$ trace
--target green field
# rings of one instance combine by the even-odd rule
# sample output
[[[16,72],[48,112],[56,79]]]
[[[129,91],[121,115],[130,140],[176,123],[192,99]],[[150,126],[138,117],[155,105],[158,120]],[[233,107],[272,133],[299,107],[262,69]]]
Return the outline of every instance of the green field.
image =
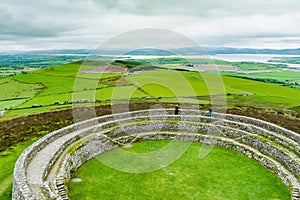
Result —
[[[81,182],[71,182],[69,185],[69,195],[71,199],[100,199],[232,199],[236,200],[241,199],[250,199],[254,200],[269,199],[290,199],[290,195],[289,191],[276,175],[269,171],[258,163],[237,152],[219,147],[214,147],[208,156],[204,158],[199,158],[199,151],[202,145],[198,143],[192,143],[188,150],[180,158],[170,165],[157,171],[145,173],[127,173],[116,170],[106,166],[95,158],[87,162],[76,172],[75,177],[83,179]],[[157,150],[168,144],[168,141],[149,141],[134,144],[131,148],[125,150],[140,153],[144,153]],[[113,154],[113,152],[108,152],[102,155],[109,154]]]
[[[300,104],[300,89],[289,88],[273,84],[264,83],[262,82],[242,79],[233,77],[224,76],[223,75],[221,81],[219,75],[212,74],[193,72],[181,72],[169,70],[156,70],[154,71],[150,71],[126,77],[128,81],[143,89],[149,94],[155,97],[161,97],[163,102],[165,97],[175,96],[178,97],[188,97],[216,95],[228,95],[226,94],[237,95],[235,98],[248,100],[248,96],[240,96],[238,95],[249,94],[253,100],[261,101],[267,103],[284,104],[288,104],[292,106]],[[266,97],[268,98],[261,98]]]
[[[24,98],[28,98],[34,95],[38,90],[44,88],[38,83],[28,84],[25,82],[21,82],[15,79],[11,78],[6,78],[8,79],[4,79],[0,80],[0,85],[1,89],[0,98],[2,100],[9,99],[13,99],[20,98],[18,99]]]
[[[268,61],[271,62],[285,63],[294,64],[300,64],[300,57],[276,57]]]
[[[0,199],[3,200],[9,200],[11,199],[12,185],[12,176],[15,163],[17,159],[23,151],[26,148],[30,145],[37,140],[37,138],[33,138],[33,139],[18,145],[3,152],[0,152],[0,161],[1,159],[0,166]]]
[[[231,62],[217,59],[205,58],[192,58],[176,57],[172,57],[170,58],[160,58],[140,59],[132,59],[129,61],[135,62],[139,62],[150,65],[154,65],[167,67],[171,67],[175,65],[180,65],[191,66],[199,64],[212,64],[219,65],[234,66],[242,70],[258,70],[277,69],[281,69],[286,67],[286,65],[284,64],[271,64],[267,63],[251,62]]]
[[[55,103],[63,103],[66,101],[76,100],[76,98],[85,99],[93,99],[98,97],[104,100],[109,100],[112,93],[111,85],[100,83],[98,83],[98,78],[105,79],[112,77],[119,77],[121,74],[105,74],[101,75],[83,73],[78,71],[81,66],[80,64],[67,64],[53,68],[49,68],[38,70],[28,74],[18,75],[12,78],[4,79],[1,80],[0,85],[4,90],[8,88],[8,90],[0,95],[0,103],[1,109],[7,108],[8,105],[16,109],[20,109],[29,108],[35,105],[50,106],[48,105],[56,106]],[[96,67],[94,66],[84,66],[80,69],[82,70]],[[124,91],[133,90],[128,86],[124,87]],[[78,86],[74,87],[75,80],[79,82]],[[16,101],[16,98],[23,100]],[[95,94],[101,94],[96,96]],[[48,110],[52,110],[50,107]]]
[[[280,72],[268,72],[252,73],[248,74],[244,73],[228,72],[222,72],[222,75],[245,78],[255,80],[266,82],[273,83],[285,86],[296,87],[300,88],[300,74],[299,72],[295,72],[284,71]]]
[[[10,116],[49,111],[56,109],[70,107],[72,106],[72,100],[83,105],[92,105],[96,102],[98,104],[119,101],[127,101],[131,99],[140,100],[149,100],[163,102],[200,103],[209,104],[213,95],[221,95],[224,102],[227,95],[227,102],[230,107],[232,99],[236,105],[239,100],[243,105],[245,101],[249,103],[257,102],[266,103],[267,106],[280,107],[286,108],[299,106],[300,102],[300,89],[291,88],[262,82],[226,76],[222,76],[212,73],[203,73],[188,71],[182,71],[158,69],[123,76],[120,74],[94,74],[81,72],[81,70],[97,67],[93,65],[82,65],[78,63],[71,63],[53,67],[37,70],[30,73],[16,76],[0,80],[0,88],[2,92],[0,95],[0,110],[6,109],[5,116]],[[289,80],[298,81],[297,75],[286,72],[285,74],[279,73],[275,74],[269,73],[261,74],[253,76],[265,78],[275,76],[277,77],[282,76],[281,80],[289,78]]]

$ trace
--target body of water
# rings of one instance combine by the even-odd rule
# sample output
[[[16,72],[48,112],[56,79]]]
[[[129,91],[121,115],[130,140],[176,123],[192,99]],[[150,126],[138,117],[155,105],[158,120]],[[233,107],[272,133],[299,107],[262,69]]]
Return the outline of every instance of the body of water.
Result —
[[[300,55],[287,55],[269,54],[216,54],[209,57],[232,62],[245,61],[249,61],[266,63],[279,64],[285,64],[289,67],[294,68],[299,68],[300,70],[300,64],[291,64],[285,63],[269,62],[269,60],[274,59],[278,59],[284,57],[300,57]]]
[[[287,57],[300,57],[300,55],[288,55],[268,54],[217,54],[215,55],[203,55],[187,56],[183,56],[181,57],[189,59],[196,58],[207,58],[218,59],[227,61],[231,62],[248,61],[277,64],[286,64],[288,67],[300,69],[300,64],[277,63],[275,63],[269,62],[269,60],[278,58]],[[128,58],[139,59],[145,59],[167,57],[165,58],[172,57],[179,57],[177,56],[156,56],[132,55],[128,55],[127,54]]]

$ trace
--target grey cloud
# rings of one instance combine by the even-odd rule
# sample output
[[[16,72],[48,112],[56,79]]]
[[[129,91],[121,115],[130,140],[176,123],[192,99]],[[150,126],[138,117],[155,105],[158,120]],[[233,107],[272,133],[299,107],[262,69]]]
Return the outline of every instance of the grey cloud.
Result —
[[[215,17],[226,15],[249,15],[258,13],[268,15],[276,15],[289,12],[299,12],[299,0],[290,0],[286,1],[278,0],[262,0],[258,1],[248,0],[213,0],[209,1],[205,0],[187,0],[183,1],[165,0],[121,0],[99,1],[95,0],[95,2],[104,6],[109,10],[117,10],[121,12],[128,13],[132,13],[140,15],[182,15],[203,17],[208,16],[212,17],[217,16]]]
[[[94,7],[88,7],[81,4],[72,4],[72,1],[57,1],[59,0],[44,2],[46,1],[27,0],[29,1],[13,1],[0,4],[0,40],[8,36],[8,35],[12,35],[16,36],[16,39],[20,37],[22,38],[33,37],[55,37],[60,35],[66,32],[78,29],[82,27],[81,18],[81,14],[87,13],[91,13]],[[88,16],[83,16],[83,18],[88,18]]]
[[[299,10],[300,5],[298,0],[263,0],[259,1],[247,0],[162,0],[53,0],[49,1],[29,0],[2,0],[0,4],[0,44],[0,48],[6,48],[10,45],[20,48],[92,48],[99,43],[117,34],[134,29],[151,27],[174,30],[186,35],[197,41],[210,45],[229,45],[234,44],[246,45],[248,40],[255,40],[262,45],[269,45],[267,38],[271,38],[275,41],[286,42],[285,45],[291,45],[300,44],[296,37],[300,35]],[[281,38],[293,38],[293,40],[285,40]]]

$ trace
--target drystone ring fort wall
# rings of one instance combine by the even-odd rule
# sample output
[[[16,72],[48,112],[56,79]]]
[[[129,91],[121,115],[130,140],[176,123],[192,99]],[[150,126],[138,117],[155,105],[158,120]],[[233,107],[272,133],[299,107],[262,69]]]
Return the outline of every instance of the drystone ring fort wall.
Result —
[[[16,162],[13,177],[13,199],[17,200],[22,199],[30,200],[39,199],[68,199],[67,184],[71,178],[71,174],[87,161],[95,156],[124,144],[129,144],[137,141],[152,140],[173,140],[199,142],[209,145],[217,145],[239,151],[248,157],[257,161],[277,175],[291,191],[291,199],[299,200],[300,154],[300,135],[276,125],[257,119],[241,116],[226,114],[214,113],[214,117],[208,117],[208,112],[196,110],[181,110],[179,115],[174,115],[174,110],[168,109],[156,109],[107,115],[80,122],[50,133],[36,142],[25,150]],[[209,133],[216,129],[218,133]]]

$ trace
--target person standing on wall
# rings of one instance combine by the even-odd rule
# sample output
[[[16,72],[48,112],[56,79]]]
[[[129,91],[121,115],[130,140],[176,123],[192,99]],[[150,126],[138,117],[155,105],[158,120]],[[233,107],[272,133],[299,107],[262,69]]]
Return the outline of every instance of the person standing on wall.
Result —
[[[212,117],[212,112],[213,110],[211,106],[209,109],[209,117]]]
[[[175,107],[175,115],[178,115],[179,113],[179,106],[177,104]]]

